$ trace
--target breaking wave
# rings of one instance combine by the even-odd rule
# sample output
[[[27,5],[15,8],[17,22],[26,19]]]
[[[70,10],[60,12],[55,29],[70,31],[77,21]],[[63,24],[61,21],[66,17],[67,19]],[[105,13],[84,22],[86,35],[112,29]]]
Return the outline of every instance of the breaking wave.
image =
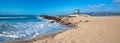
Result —
[[[9,23],[0,23],[0,41],[14,40],[22,40],[29,39],[33,38],[37,35],[43,34],[56,31],[61,29],[65,29],[65,26],[61,25],[58,23],[49,23],[50,21],[49,20],[45,20],[41,18],[38,18],[42,21],[36,22],[23,22]]]

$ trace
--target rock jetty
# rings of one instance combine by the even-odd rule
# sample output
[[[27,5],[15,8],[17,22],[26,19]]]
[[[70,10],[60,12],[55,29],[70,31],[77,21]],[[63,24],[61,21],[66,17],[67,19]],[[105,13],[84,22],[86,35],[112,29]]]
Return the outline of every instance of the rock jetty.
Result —
[[[51,16],[45,15],[41,15],[41,17],[45,18],[43,19],[53,20],[60,23],[60,24],[65,25],[72,27],[78,26],[77,25],[81,22],[89,22],[90,20],[86,18],[90,17],[88,15],[84,15],[76,14],[77,15],[73,15],[61,16]],[[84,18],[86,19],[83,19]]]

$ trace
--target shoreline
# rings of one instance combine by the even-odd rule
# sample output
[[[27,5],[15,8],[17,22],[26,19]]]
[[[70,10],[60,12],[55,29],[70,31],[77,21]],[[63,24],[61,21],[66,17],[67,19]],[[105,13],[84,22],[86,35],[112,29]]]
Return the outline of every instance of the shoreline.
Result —
[[[58,34],[65,32],[65,31],[73,29],[75,27],[67,27],[67,29],[64,29],[53,32],[48,33],[44,34],[37,35],[33,38],[24,40],[15,40],[3,41],[3,43],[29,43],[39,40],[47,39],[48,38],[52,38],[56,36]]]
[[[119,22],[120,18],[119,20],[120,17],[118,16],[111,16],[113,17],[109,16],[103,16],[97,17],[91,16],[90,18],[82,15],[83,16],[78,16],[78,18],[76,19],[77,18],[73,18],[76,20],[80,19],[82,21],[80,22],[78,21],[76,22],[80,24],[76,24],[78,25],[72,28],[69,28],[65,30],[61,30],[54,32],[49,33],[41,35],[38,35],[34,38],[29,40],[17,41],[8,41],[3,43],[54,43],[52,42],[56,43],[61,42],[62,43],[66,43],[70,42],[73,43],[71,42],[77,43],[81,43],[79,42],[84,43],[88,42],[95,43],[117,43],[115,42],[119,43],[119,39],[117,38],[120,38],[119,35],[120,37],[120,33],[118,32],[120,29],[117,28],[120,28],[119,25],[120,23]],[[115,24],[110,26],[110,27],[107,25],[111,24],[111,22],[114,22],[112,24]],[[113,28],[117,29],[118,30],[113,30]],[[108,35],[113,34],[113,33],[115,34],[110,36]],[[115,36],[118,34],[118,37]],[[110,20],[109,21],[109,22],[106,21]],[[104,27],[105,24],[106,27]],[[72,20],[67,20],[70,21]],[[116,32],[111,32],[114,31]],[[70,41],[65,41],[68,40]],[[72,21],[71,23],[73,23]],[[106,32],[107,31],[109,32]],[[115,39],[116,38],[118,39]],[[91,40],[93,41],[90,41]]]

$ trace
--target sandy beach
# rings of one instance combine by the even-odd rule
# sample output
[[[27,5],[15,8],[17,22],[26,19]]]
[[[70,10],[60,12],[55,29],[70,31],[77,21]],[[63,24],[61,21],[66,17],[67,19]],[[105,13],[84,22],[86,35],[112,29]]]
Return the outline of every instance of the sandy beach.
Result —
[[[67,21],[67,22],[72,20],[72,22],[78,22],[76,27],[68,30],[64,31],[55,32],[43,35],[38,36],[31,40],[21,41],[14,41],[4,42],[7,43],[120,43],[120,16],[92,16],[84,15],[80,16],[76,15],[69,15],[72,16],[77,16],[74,18],[70,18],[72,19]]]
[[[0,43],[120,43],[120,0],[0,0]]]
[[[85,23],[81,24],[83,25],[78,25],[77,30],[76,28],[71,30],[68,30],[60,34],[57,34],[56,36],[48,38],[42,40],[38,40],[31,43],[120,43],[120,16],[101,16],[97,17],[90,17],[93,19],[88,19],[92,21]],[[86,19],[84,18],[83,18],[84,20]]]

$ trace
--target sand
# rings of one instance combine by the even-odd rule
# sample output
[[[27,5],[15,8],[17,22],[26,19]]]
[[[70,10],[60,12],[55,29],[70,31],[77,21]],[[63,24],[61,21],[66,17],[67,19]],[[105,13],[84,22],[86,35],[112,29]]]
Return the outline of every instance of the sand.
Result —
[[[89,20],[92,20],[90,22],[86,22],[82,23],[82,26],[81,23],[78,25],[79,26],[71,30],[68,30],[62,33],[55,35],[57,36],[47,38],[45,39],[34,41],[31,43],[120,43],[120,16],[101,16],[97,17],[90,17],[93,18]],[[79,19],[80,18],[76,19],[79,20]],[[84,17],[83,19],[85,19]]]
[[[71,29],[71,27],[69,30],[59,31],[51,33],[50,33],[43,35],[39,35],[37,36],[33,39],[21,41],[9,41],[4,43],[120,43],[120,16],[93,16],[81,15],[83,16],[75,15],[69,15],[72,16],[76,16],[76,18],[69,18],[72,20],[68,20],[68,22],[72,22],[78,25],[76,27]],[[75,23],[76,22],[78,23]]]

